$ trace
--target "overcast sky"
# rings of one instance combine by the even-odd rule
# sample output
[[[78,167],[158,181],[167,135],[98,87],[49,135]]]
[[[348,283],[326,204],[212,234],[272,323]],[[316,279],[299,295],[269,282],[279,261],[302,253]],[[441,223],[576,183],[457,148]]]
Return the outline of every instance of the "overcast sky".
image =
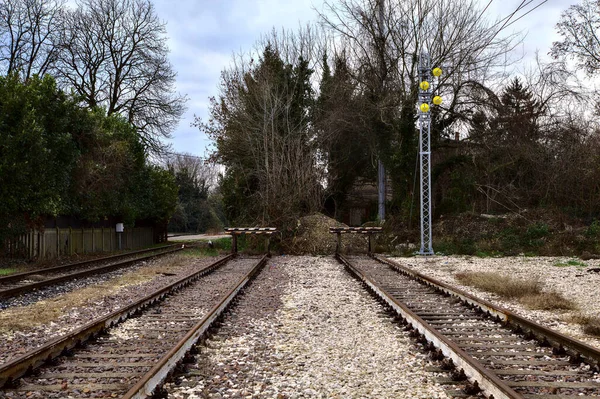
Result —
[[[167,23],[171,61],[177,73],[177,91],[189,96],[188,109],[174,133],[172,143],[175,151],[189,153],[204,157],[210,142],[207,137],[196,128],[190,126],[196,114],[206,121],[208,113],[209,97],[217,95],[220,72],[229,64],[234,52],[248,52],[259,37],[275,28],[294,29],[317,18],[313,8],[322,9],[323,0],[177,0],[153,0],[159,17]],[[537,50],[543,55],[547,54],[553,41],[557,39],[554,28],[561,14],[569,5],[576,4],[578,0],[549,0],[543,5],[509,27],[509,31],[524,31],[527,35],[520,51],[524,51],[526,59],[531,60]],[[486,13],[491,20],[506,16],[516,8],[523,0],[493,0]],[[534,0],[531,4],[538,4],[544,0]],[[490,0],[479,0],[484,6]]]

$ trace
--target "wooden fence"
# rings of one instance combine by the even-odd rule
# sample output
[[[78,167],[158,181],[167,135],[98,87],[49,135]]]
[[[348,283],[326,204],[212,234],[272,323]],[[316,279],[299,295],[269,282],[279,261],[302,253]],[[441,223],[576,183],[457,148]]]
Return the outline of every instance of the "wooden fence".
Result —
[[[10,256],[23,256],[29,258],[52,259],[60,256],[78,254],[119,250],[119,234],[121,235],[121,249],[138,249],[154,245],[154,229],[150,227],[138,227],[136,228],[128,228],[122,233],[116,233],[115,228],[47,228],[43,231],[35,230],[11,240],[5,243],[5,253]]]

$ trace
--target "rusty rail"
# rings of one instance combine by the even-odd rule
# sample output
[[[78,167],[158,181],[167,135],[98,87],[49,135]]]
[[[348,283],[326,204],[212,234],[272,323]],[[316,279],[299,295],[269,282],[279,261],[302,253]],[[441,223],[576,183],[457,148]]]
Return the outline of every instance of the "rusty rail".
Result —
[[[148,249],[133,251],[121,254],[114,255],[68,264],[47,268],[33,270],[25,272],[15,273],[0,277],[0,284],[10,283],[11,282],[20,280],[32,275],[50,273],[68,270],[78,268],[92,264],[115,260],[145,253],[156,251],[160,251],[169,248],[181,247],[181,244],[172,244]]]
[[[183,249],[182,245],[175,245],[157,249],[139,251],[125,255],[119,255],[88,261],[42,270],[20,273],[17,275],[11,275],[6,277],[14,277],[12,281],[25,280],[29,276],[49,271],[56,272],[62,269],[67,270],[79,266],[107,261],[137,254],[169,248],[164,251],[128,260],[81,271],[75,272],[60,276],[6,289],[0,290],[0,299],[10,297],[29,292],[29,291],[60,283],[65,281],[111,271],[112,270],[129,266],[138,262],[173,253]],[[0,284],[9,282],[12,280],[0,280]]]
[[[136,312],[159,301],[169,294],[187,285],[224,264],[234,256],[229,255],[200,270],[191,273],[175,282],[131,304],[93,321],[67,335],[50,340],[42,346],[0,366],[0,388],[6,386],[16,379],[54,359],[63,353],[86,341],[107,329],[123,321]]]
[[[546,341],[555,348],[560,351],[564,350],[570,355],[580,355],[587,359],[591,364],[595,363],[596,367],[600,369],[600,350],[575,339],[545,327],[530,320],[524,318],[506,309],[474,296],[459,289],[450,286],[442,282],[410,269],[382,256],[373,256],[374,259],[386,264],[395,270],[436,288],[441,291],[454,296],[471,305],[475,306],[508,324],[535,335],[539,341]]]
[[[153,394],[156,388],[161,385],[176,366],[193,346],[208,330],[217,319],[227,308],[238,294],[252,279],[262,268],[266,263],[269,255],[264,255],[257,264],[243,277],[239,281],[234,288],[229,291],[218,304],[213,307],[172,349],[159,360],[157,364],[140,379],[135,386],[130,389],[121,399],[143,399]]]
[[[443,355],[452,360],[457,367],[462,369],[467,377],[477,382],[479,387],[489,395],[493,395],[494,399],[524,399],[522,395],[516,392],[504,382],[496,375],[488,370],[477,360],[472,357],[454,343],[431,327],[428,323],[395,298],[352,264],[342,255],[338,253],[336,257],[351,273],[365,284],[373,292],[390,306],[430,342],[443,353]]]

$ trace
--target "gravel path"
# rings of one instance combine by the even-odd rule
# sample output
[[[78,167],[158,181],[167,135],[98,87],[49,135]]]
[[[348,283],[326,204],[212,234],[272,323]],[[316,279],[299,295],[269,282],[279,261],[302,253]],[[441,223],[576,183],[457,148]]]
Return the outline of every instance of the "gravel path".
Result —
[[[66,309],[58,320],[29,329],[0,331],[0,365],[16,357],[40,346],[51,339],[63,335],[80,327],[94,319],[107,314],[115,310],[142,298],[160,287],[163,287],[217,260],[213,258],[191,259],[182,266],[170,266],[166,268],[168,275],[158,274],[151,280],[138,284],[114,287],[115,292],[103,296],[96,300],[87,302],[84,306]],[[139,273],[144,267],[161,269],[161,265],[171,261],[172,255],[148,262],[145,266],[136,268]],[[27,309],[15,307],[3,311],[19,314],[19,309]],[[107,288],[98,286],[98,289]]]
[[[443,388],[432,381],[435,374],[423,371],[429,363],[425,355],[418,351],[404,332],[385,315],[381,314],[381,306],[332,258],[298,257],[276,257],[271,261],[230,314],[216,335],[207,341],[192,372],[168,388],[174,398],[373,398],[446,398]]]
[[[495,303],[531,320],[585,342],[590,345],[600,348],[600,339],[584,333],[580,325],[568,322],[572,312],[567,312],[532,310],[513,300],[500,299],[497,295],[463,285],[454,278],[457,273],[478,271],[485,272],[495,272],[516,278],[533,279],[538,279],[546,289],[557,291],[578,304],[581,313],[598,317],[600,313],[600,273],[589,270],[600,267],[600,260],[585,261],[586,267],[569,266],[561,267],[555,265],[560,264],[565,265],[571,259],[555,257],[516,257],[494,258],[479,258],[467,256],[447,256],[441,257],[432,257],[393,258],[396,262],[452,285],[460,288],[472,294]]]

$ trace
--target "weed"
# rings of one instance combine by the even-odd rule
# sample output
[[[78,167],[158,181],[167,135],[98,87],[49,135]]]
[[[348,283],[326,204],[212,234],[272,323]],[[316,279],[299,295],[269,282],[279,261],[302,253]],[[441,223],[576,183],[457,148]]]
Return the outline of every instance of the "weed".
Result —
[[[510,299],[515,299],[527,306],[534,309],[549,310],[559,309],[564,310],[572,310],[577,308],[576,304],[565,298],[560,294],[552,291],[548,292],[542,291],[542,286],[538,279],[518,279],[492,272],[464,272],[455,274],[456,279],[462,283],[468,285],[490,292],[494,293],[502,297]]]
[[[17,270],[13,268],[0,268],[0,276],[12,274],[16,272]]]
[[[516,255],[521,251],[521,247],[519,234],[517,230],[513,228],[508,228],[501,231],[500,236],[501,251],[507,255]]]
[[[541,285],[538,280],[534,279],[529,280],[521,279],[516,279],[493,272],[469,272],[467,273],[459,273],[455,276],[462,284],[470,285],[483,290],[495,293],[506,298],[518,298],[527,295],[533,295],[541,293]]]
[[[531,225],[530,225],[527,230],[525,236],[526,239],[533,240],[540,239],[545,237],[549,235],[549,229],[547,224],[543,223],[535,223]]]
[[[583,331],[587,334],[595,336],[600,337],[600,317],[578,314],[572,316],[568,321],[574,322],[580,324],[582,327]]]
[[[547,310],[574,310],[578,308],[574,302],[564,297],[560,294],[556,292],[543,292],[533,295],[527,295],[520,298],[520,302],[532,309]]]
[[[435,241],[434,246],[435,250],[437,254],[442,255],[456,254],[458,251],[457,247],[454,242],[445,240],[442,241],[436,242]]]
[[[573,266],[586,267],[586,264],[580,261],[576,260],[570,260],[566,263],[570,266]]]
[[[503,256],[503,254],[501,252],[493,250],[491,251],[486,251],[480,250],[475,253],[475,256],[482,258],[498,258]]]
[[[585,233],[586,236],[590,238],[596,238],[600,236],[600,223],[598,220],[594,220],[587,229]]]
[[[559,267],[577,266],[578,267],[586,267],[587,265],[583,262],[576,260],[573,259],[566,262],[558,262],[554,264],[554,266]]]
[[[231,237],[225,237],[214,240],[211,240],[212,244],[212,247],[208,245],[208,242],[202,242],[197,246],[192,247],[188,247],[183,253],[184,256],[193,257],[212,257],[231,252],[232,242]],[[244,248],[244,243],[240,243],[238,240],[238,249],[241,250]]]

